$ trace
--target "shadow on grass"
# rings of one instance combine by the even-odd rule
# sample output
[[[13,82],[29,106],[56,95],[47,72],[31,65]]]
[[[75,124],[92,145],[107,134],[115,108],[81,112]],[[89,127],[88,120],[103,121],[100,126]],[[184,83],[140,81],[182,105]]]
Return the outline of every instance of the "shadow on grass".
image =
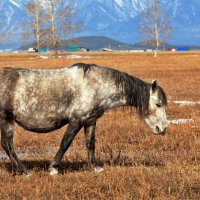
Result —
[[[88,164],[88,163],[84,161],[79,161],[81,162],[72,162],[74,163],[66,162],[62,162],[59,168],[59,173],[63,174],[66,172],[80,171],[91,170],[91,169]],[[23,165],[24,164],[28,171],[30,171],[34,170],[35,171],[46,172],[50,171],[47,169],[49,168],[50,160],[45,160],[41,161],[35,160],[30,160],[26,161],[22,161]],[[16,168],[10,161],[5,161],[7,162],[0,162],[0,168],[4,169],[8,172],[14,175],[19,174],[18,170]]]
[[[98,161],[98,165],[102,167],[105,165],[109,166],[113,166],[130,167],[142,166],[147,167],[161,167],[165,165],[163,163],[154,161],[146,160],[135,161],[126,159],[127,160],[121,159],[117,159],[112,161],[108,160],[104,160],[103,162]],[[68,162],[64,161],[65,162],[62,162],[59,168],[59,173],[62,174],[69,172],[91,171],[93,170],[87,161]],[[39,172],[49,172],[48,168],[50,163],[50,160],[39,160],[41,161],[35,160],[29,160],[27,161],[22,161],[22,162],[26,167],[28,171],[32,171],[33,170]],[[0,163],[0,168],[4,169],[8,172],[14,175],[19,174],[19,172],[17,171],[15,166],[9,161],[1,162]]]
[[[108,160],[103,163],[110,166],[114,166],[129,167],[136,167],[140,166],[147,167],[160,167],[164,166],[164,163],[160,162],[161,161],[149,160],[150,159],[142,160],[133,160],[125,159],[127,160],[121,159],[112,161]]]

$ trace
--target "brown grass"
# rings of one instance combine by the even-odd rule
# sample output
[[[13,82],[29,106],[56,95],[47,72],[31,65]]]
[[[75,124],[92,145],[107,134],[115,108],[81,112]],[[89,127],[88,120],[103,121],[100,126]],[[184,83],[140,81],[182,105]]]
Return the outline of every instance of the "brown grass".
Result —
[[[77,59],[68,59],[64,58],[47,60],[38,58],[33,54],[13,55],[0,55],[0,67],[57,68],[70,65],[77,62],[85,62],[114,67],[120,70],[125,71],[149,82],[153,79],[157,79],[158,83],[164,88],[170,101],[167,110],[169,119],[191,118],[195,121],[178,125],[172,124],[167,135],[163,137],[159,136],[154,136],[149,129],[144,126],[138,119],[135,113],[131,113],[127,110],[117,109],[109,111],[98,121],[97,130],[96,152],[98,161],[106,170],[102,173],[96,173],[88,167],[84,137],[82,130],[75,139],[68,153],[64,156],[60,174],[55,177],[51,177],[47,169],[49,163],[59,146],[65,127],[50,134],[35,134],[24,130],[16,125],[15,133],[15,147],[21,159],[25,164],[31,173],[29,179],[19,175],[12,175],[16,172],[8,159],[3,154],[3,159],[0,159],[0,199],[75,199],[113,199],[117,200],[132,199],[200,199],[200,105],[186,106],[182,106],[172,103],[171,101],[180,100],[200,101],[200,53],[196,52],[191,52],[182,54],[174,53],[160,54],[155,60],[152,54],[118,53],[82,53],[83,58]],[[0,157],[4,151],[0,148]],[[84,56],[91,56],[91,58],[84,58]]]

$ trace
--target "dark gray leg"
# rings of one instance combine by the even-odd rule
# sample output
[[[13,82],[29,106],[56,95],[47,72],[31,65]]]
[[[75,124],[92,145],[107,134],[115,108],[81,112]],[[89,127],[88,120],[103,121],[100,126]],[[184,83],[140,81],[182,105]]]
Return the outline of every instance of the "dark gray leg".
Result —
[[[94,168],[96,172],[100,172],[104,169],[96,165],[95,152],[95,134],[96,124],[96,120],[95,123],[89,125],[85,125],[84,128],[85,131],[86,145],[88,152],[88,159],[89,163],[93,168],[94,166]]]
[[[20,173],[27,175],[27,171],[25,167],[18,158],[14,150],[13,143],[13,132],[14,132],[13,128],[13,124],[9,122],[5,122],[5,123],[1,125],[1,145],[11,160],[17,168],[18,169]]]
[[[94,166],[96,165],[95,154],[95,135],[96,121],[94,124],[90,125],[85,125],[84,128],[85,133],[86,145],[88,152],[88,157],[89,165],[90,163],[93,167]]]
[[[78,132],[82,127],[82,126],[79,120],[74,120],[69,123],[67,130],[64,135],[64,136],[60,145],[60,147],[56,155],[51,163],[49,168],[50,170],[50,174],[53,175],[57,174],[58,172],[58,168],[60,164],[62,158],[64,154],[67,150],[72,142],[74,138]]]

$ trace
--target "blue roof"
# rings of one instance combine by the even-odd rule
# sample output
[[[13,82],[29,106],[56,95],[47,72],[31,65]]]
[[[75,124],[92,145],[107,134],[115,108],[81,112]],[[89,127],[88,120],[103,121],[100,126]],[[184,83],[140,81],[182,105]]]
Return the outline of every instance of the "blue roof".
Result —
[[[43,53],[47,51],[47,49],[40,49],[40,52]]]
[[[68,46],[67,49],[69,51],[75,51],[80,49],[79,46],[74,46],[76,45],[72,46]]]
[[[176,50],[179,51],[188,51],[189,49],[189,47],[185,46],[181,46],[183,47],[177,47]]]

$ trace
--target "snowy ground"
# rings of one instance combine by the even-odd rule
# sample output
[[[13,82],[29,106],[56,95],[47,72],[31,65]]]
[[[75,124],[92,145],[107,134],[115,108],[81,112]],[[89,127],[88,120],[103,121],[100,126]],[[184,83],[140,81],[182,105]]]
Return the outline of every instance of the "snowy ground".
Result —
[[[170,120],[170,123],[173,124],[182,124],[191,122],[195,122],[194,121],[193,119],[176,119],[174,120]]]
[[[195,105],[200,104],[200,101],[187,101],[183,100],[181,101],[168,101],[170,102],[181,105],[182,106]]]
[[[82,58],[87,59],[93,58],[95,57],[88,56],[74,55],[68,55],[66,56],[58,56],[58,58],[74,59],[78,59]],[[48,59],[55,58],[55,56],[46,56],[40,55],[42,56],[38,56],[43,59]]]
[[[191,106],[200,104],[200,101],[190,101],[182,100],[180,101],[169,101],[169,102],[177,104],[181,106]],[[194,120],[192,119],[173,119],[175,120],[170,120],[170,123],[173,124],[182,124],[194,122]]]

